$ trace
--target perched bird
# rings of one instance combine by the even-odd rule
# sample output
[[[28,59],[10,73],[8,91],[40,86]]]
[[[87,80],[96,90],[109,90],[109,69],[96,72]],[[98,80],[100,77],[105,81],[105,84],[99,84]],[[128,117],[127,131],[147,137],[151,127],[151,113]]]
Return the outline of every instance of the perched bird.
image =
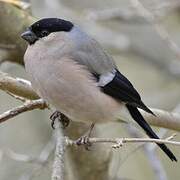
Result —
[[[72,120],[76,121],[91,122],[100,122],[111,121],[118,118],[126,119],[134,119],[144,130],[150,138],[158,139],[158,137],[145,120],[137,108],[139,108],[151,114],[154,113],[143,103],[139,94],[129,80],[122,74],[121,74],[111,56],[106,53],[97,41],[92,38],[71,22],[62,19],[54,18],[44,18],[31,25],[25,32],[21,34],[21,37],[29,43],[28,47],[24,56],[25,68],[31,79],[32,85],[38,94],[49,103],[55,106],[55,108]],[[172,153],[165,144],[157,144],[167,155],[172,161],[177,161],[176,157]]]

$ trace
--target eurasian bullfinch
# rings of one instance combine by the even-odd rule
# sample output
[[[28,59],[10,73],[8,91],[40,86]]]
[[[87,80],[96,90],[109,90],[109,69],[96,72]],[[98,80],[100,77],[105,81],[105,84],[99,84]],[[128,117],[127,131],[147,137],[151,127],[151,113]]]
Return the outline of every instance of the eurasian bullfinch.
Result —
[[[92,122],[100,122],[111,121],[120,118],[127,120],[128,119],[133,119],[142,127],[149,137],[158,139],[158,137],[145,120],[137,108],[139,108],[154,115],[152,111],[143,103],[139,94],[132,84],[119,70],[111,56],[106,53],[97,41],[92,38],[71,22],[62,19],[54,18],[44,18],[34,23],[20,36],[29,43],[29,44],[24,57],[25,68],[30,77],[33,87],[40,96],[70,119],[75,121]],[[165,144],[157,144],[167,155],[172,161],[177,161],[176,157],[172,153]]]

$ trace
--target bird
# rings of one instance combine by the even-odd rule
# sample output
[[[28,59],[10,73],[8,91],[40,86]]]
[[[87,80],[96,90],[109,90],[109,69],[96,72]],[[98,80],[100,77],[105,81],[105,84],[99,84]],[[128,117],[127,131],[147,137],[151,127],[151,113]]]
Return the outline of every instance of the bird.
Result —
[[[113,59],[103,48],[98,42],[85,32],[77,25],[70,21],[58,18],[43,18],[30,25],[20,36],[29,43],[24,56],[25,69],[29,77],[33,87],[39,96],[52,105],[70,119],[76,121],[98,123],[112,121],[118,118],[129,120],[134,120],[146,133],[151,138],[159,139],[159,138],[144,118],[138,109],[141,109],[151,114],[155,115],[143,102],[139,94],[132,84],[119,70]],[[177,161],[176,157],[166,145],[157,143],[157,144],[172,161]]]

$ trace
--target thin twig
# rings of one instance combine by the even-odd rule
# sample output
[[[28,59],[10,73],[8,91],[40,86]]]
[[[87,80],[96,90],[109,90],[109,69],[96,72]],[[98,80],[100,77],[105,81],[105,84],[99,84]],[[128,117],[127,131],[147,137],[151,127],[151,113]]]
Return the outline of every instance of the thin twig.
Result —
[[[111,143],[115,144],[111,147],[116,148],[123,146],[123,144],[128,143],[150,143],[167,144],[172,144],[170,145],[180,146],[180,142],[164,139],[160,139],[146,138],[89,138],[88,142],[93,144],[94,143]],[[69,146],[70,145],[76,145],[76,141],[71,140],[67,138],[66,140]]]
[[[6,93],[14,98],[23,102],[25,102],[29,100],[25,98],[14,94],[7,91]]]
[[[24,112],[30,111],[36,109],[44,109],[48,107],[44,100],[42,99],[37,99],[39,100],[34,100],[25,102],[24,104],[14,108],[5,112],[0,115],[0,123],[1,123],[18,115]]]

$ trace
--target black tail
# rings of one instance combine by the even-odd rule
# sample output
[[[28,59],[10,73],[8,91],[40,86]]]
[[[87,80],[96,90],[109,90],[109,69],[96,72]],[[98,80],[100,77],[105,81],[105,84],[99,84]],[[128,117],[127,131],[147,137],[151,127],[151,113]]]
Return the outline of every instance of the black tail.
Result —
[[[141,114],[136,107],[127,104],[126,107],[128,108],[129,112],[134,120],[141,126],[150,138],[152,138],[159,139],[159,138],[154,132],[152,129],[145,120]],[[176,157],[174,155],[168,148],[165,144],[157,144],[166,154],[172,161],[177,161]]]

